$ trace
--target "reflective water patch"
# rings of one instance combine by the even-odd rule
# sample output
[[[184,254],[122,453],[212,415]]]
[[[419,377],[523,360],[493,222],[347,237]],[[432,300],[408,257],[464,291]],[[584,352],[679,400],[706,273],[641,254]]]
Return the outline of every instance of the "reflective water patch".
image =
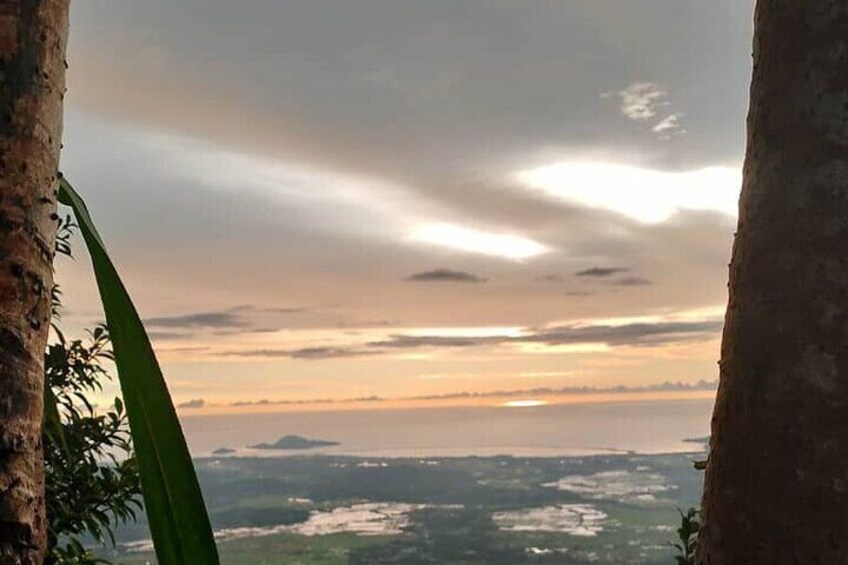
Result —
[[[520,532],[536,531],[543,532],[559,532],[582,537],[593,537],[603,530],[608,521],[608,515],[589,504],[562,504],[562,505],[497,512],[492,515],[492,519],[501,530]]]
[[[591,499],[602,500],[612,500],[618,502],[633,504],[650,504],[661,502],[657,495],[678,488],[674,485],[667,484],[663,476],[655,473],[633,472],[623,470],[601,472],[590,475],[572,475],[564,477],[557,481],[543,484],[542,486],[574,493]]]

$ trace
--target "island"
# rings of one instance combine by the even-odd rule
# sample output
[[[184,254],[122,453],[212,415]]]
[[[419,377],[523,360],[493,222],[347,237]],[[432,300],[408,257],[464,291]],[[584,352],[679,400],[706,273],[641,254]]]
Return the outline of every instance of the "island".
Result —
[[[320,447],[334,446],[339,445],[339,442],[323,440],[310,439],[295,435],[286,435],[273,444],[265,443],[249,446],[254,449],[273,450],[285,450],[310,449]]]
[[[236,450],[228,447],[222,447],[212,451],[213,455],[224,455],[231,454],[236,452]]]
[[[681,440],[684,442],[690,443],[709,444],[710,436],[705,436],[703,437],[688,437]]]

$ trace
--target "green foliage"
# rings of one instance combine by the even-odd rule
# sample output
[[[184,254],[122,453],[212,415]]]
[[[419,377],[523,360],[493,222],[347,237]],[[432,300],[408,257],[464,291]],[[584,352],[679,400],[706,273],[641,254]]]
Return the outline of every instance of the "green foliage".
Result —
[[[59,202],[72,208],[91,258],[114,350],[114,360],[117,368],[136,456],[143,495],[152,537],[159,562],[165,564],[196,564],[213,565],[218,563],[218,556],[207,512],[184,436],[160,368],[141,320],[93,223],[85,204],[65,178],[60,179]]]
[[[89,332],[86,340],[68,340],[58,325],[62,294],[56,284],[52,292],[53,338],[44,355],[45,381],[45,410],[43,433],[45,472],[45,490],[48,524],[48,555],[45,562],[82,565],[106,562],[96,558],[83,544],[84,538],[105,544],[107,540],[114,546],[113,527],[134,519],[141,506],[138,472],[134,459],[128,425],[121,400],[115,397],[112,408],[100,414],[90,402],[90,395],[102,391],[103,382],[111,379],[103,364],[113,358],[109,349],[109,337],[105,327],[99,326]],[[69,216],[59,222],[56,245],[56,253],[71,256],[70,240],[75,226]]]
[[[48,521],[49,563],[87,564],[100,562],[82,545],[84,535],[104,545],[109,540],[114,546],[113,527],[135,518],[135,511],[141,508],[139,480],[126,418],[121,400],[115,397],[113,409],[100,414],[90,402],[91,394],[102,391],[102,383],[110,378],[103,366],[104,361],[111,359],[108,333],[101,325],[90,332],[87,340],[70,340],[54,325],[56,341],[48,346],[45,356],[45,385],[52,394],[51,411],[55,411],[59,426],[45,426],[44,436],[45,482]]]
[[[407,530],[407,535],[399,537],[390,543],[355,549],[349,553],[349,565],[400,564],[406,565],[418,564],[455,563],[487,565],[517,565],[529,562],[525,550],[519,545],[510,545],[508,537],[504,536],[493,523],[487,509],[478,508],[424,509],[415,513],[412,526]]]
[[[680,511],[681,523],[677,530],[679,542],[671,544],[677,549],[678,553],[675,557],[677,565],[691,565],[695,563],[695,556],[697,547],[700,524],[698,518],[700,513],[696,508],[691,508],[686,512]]]

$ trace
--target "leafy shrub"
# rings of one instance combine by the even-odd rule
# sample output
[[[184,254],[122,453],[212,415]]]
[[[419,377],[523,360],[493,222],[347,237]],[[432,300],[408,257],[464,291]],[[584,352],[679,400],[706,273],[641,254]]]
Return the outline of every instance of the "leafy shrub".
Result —
[[[686,512],[679,510],[681,518],[681,523],[677,530],[679,542],[671,544],[677,549],[678,553],[675,557],[677,565],[693,565],[695,562],[695,556],[697,547],[700,524],[698,519],[700,512],[696,508],[691,508]]]
[[[102,386],[110,377],[103,364],[111,359],[109,335],[104,325],[89,331],[86,340],[68,340],[57,325],[61,294],[57,287],[53,294],[53,333],[55,337],[45,352],[45,422],[43,434],[46,500],[48,523],[48,564],[85,564],[106,563],[83,546],[85,541],[114,544],[113,528],[117,525],[135,519],[136,511],[141,508],[138,471],[134,457],[126,415],[120,398],[115,398],[112,408],[103,411],[91,404],[91,395],[102,391]],[[73,225],[69,219],[60,224],[57,252],[70,255],[69,239]]]

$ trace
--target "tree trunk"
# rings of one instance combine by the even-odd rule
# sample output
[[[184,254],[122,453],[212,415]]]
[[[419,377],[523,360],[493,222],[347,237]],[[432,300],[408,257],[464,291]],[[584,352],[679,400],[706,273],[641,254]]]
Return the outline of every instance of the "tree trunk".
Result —
[[[730,269],[729,300],[720,361],[720,385],[713,417],[711,447],[703,500],[703,522],[697,561],[701,564],[848,564],[848,0],[758,0],[755,16],[754,65],[748,123],[748,142],[738,228]]]
[[[43,562],[46,543],[41,427],[43,395],[43,356],[49,328],[52,263],[56,225],[56,186],[61,134],[69,0],[0,0],[0,564],[39,564]]]

